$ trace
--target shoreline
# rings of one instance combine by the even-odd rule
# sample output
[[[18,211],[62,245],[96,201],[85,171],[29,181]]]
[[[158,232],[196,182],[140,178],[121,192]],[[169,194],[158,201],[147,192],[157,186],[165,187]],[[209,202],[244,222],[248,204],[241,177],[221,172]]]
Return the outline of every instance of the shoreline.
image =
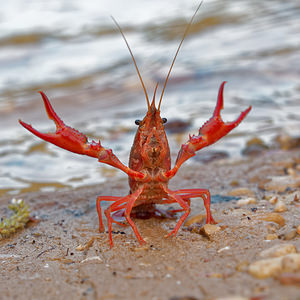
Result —
[[[184,165],[170,184],[171,190],[185,187],[210,189],[212,195],[234,196],[244,200],[216,203],[212,204],[212,213],[218,223],[212,232],[203,233],[204,219],[199,223],[192,222],[190,226],[182,226],[175,238],[164,238],[178,220],[162,219],[135,220],[140,233],[147,242],[146,247],[140,247],[131,229],[114,225],[114,248],[109,248],[107,233],[97,233],[98,219],[95,205],[96,195],[125,195],[128,191],[127,177],[116,180],[112,178],[106,183],[95,186],[52,192],[40,192],[18,195],[30,206],[32,214],[39,219],[39,223],[31,223],[24,229],[6,239],[0,240],[1,277],[0,288],[4,299],[19,299],[38,298],[43,292],[43,299],[132,299],[137,297],[141,299],[226,299],[236,299],[280,299],[299,299],[300,263],[292,261],[290,269],[278,270],[271,276],[260,279],[250,273],[250,266],[263,258],[260,253],[275,246],[284,247],[289,243],[296,248],[293,258],[300,250],[300,234],[296,232],[300,222],[300,178],[299,174],[300,156],[299,150],[288,151],[272,150],[257,156],[245,157],[240,160],[228,159],[217,160],[207,164]],[[202,201],[192,200],[190,217],[194,216],[200,220],[205,212]],[[10,196],[6,195],[0,198],[1,213],[6,214]],[[275,210],[278,202],[284,203],[282,212]],[[290,252],[280,256],[290,258]]]

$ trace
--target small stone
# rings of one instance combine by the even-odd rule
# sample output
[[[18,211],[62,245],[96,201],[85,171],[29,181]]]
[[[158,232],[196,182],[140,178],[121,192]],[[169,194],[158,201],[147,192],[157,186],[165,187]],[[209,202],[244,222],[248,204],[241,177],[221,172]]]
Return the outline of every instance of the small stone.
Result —
[[[296,272],[300,270],[300,254],[298,253],[295,253],[287,255],[283,257],[282,258],[282,268],[283,272]]]
[[[173,119],[175,120],[168,121],[165,125],[165,130],[171,133],[181,133],[186,132],[189,127],[190,127],[191,123],[190,121],[186,121],[179,119]]]
[[[101,262],[102,264],[103,260],[98,256],[93,256],[95,257],[89,257],[81,261],[80,263],[91,263],[93,264],[97,262]]]
[[[268,147],[261,139],[257,137],[253,137],[253,138],[247,141],[246,147],[242,150],[242,154],[245,155],[257,155],[261,153],[263,151],[267,149],[268,149]]]
[[[261,252],[259,255],[264,258],[278,257],[281,256],[291,253],[296,253],[297,251],[296,247],[292,244],[278,244]]]
[[[77,248],[76,246],[76,251],[84,251],[85,250],[85,246],[84,246],[80,244]]]
[[[297,173],[296,170],[292,168],[288,168],[287,171],[288,174],[294,177],[298,174]]]
[[[296,136],[295,137],[285,134],[281,134],[283,135],[279,135],[275,138],[275,142],[279,145],[282,150],[288,150],[299,147],[300,143],[300,137]]]
[[[144,251],[148,251],[149,250],[149,246],[139,246],[141,247],[137,247],[132,250],[136,252]]]
[[[210,278],[222,278],[223,277],[221,273],[211,273],[207,276]]]
[[[219,160],[224,159],[229,157],[229,155],[227,152],[223,151],[217,151],[207,150],[209,151],[204,151],[201,156],[194,156],[193,159],[199,161],[203,162],[204,163],[208,163],[215,160]]]
[[[288,175],[284,176],[276,176],[271,178],[271,180],[263,185],[263,188],[268,191],[284,192],[287,188],[291,188],[291,189],[300,187],[300,176],[293,177]]]
[[[274,211],[277,212],[283,212],[287,211],[287,207],[285,203],[281,200],[278,200],[275,206]]]
[[[281,284],[286,285],[295,285],[300,286],[300,274],[286,273],[284,273],[277,278]]]
[[[280,274],[283,272],[294,272],[300,270],[300,253],[291,253],[284,256],[277,257],[273,258],[269,258],[257,261],[249,265],[248,271],[251,275],[257,278],[262,279],[275,276]]]
[[[296,231],[300,236],[300,225],[298,225]]]
[[[249,264],[249,262],[247,261],[243,261],[239,263],[238,263],[236,267],[236,270],[239,272],[243,272],[247,271]]]
[[[224,247],[218,250],[217,253],[220,253],[224,251],[230,250],[230,248],[231,247],[227,246],[225,247]]]
[[[275,226],[277,225],[270,223],[272,224],[267,224],[267,227],[266,225],[268,233],[272,233],[272,234],[277,232],[278,228],[278,226]]]
[[[248,271],[251,275],[257,278],[261,279],[270,277],[280,273],[282,269],[281,266],[281,257],[276,257],[278,258],[271,258],[257,261],[249,265]]]
[[[206,215],[204,215],[198,214],[200,215],[196,215],[191,217],[185,222],[184,226],[188,227],[189,226],[196,223],[200,223],[205,219]]]
[[[94,244],[95,237],[92,237],[85,245],[81,245],[81,243],[77,248],[76,246],[76,251],[83,251],[88,250],[91,246],[92,248],[93,242]]]
[[[241,199],[238,200],[236,204],[238,205],[236,206],[242,206],[252,204],[256,204],[257,202],[256,198],[250,197],[249,198]]]
[[[280,214],[276,213],[268,213],[261,215],[257,216],[257,219],[266,221],[271,222],[277,223],[281,227],[285,225],[285,219]]]
[[[272,196],[269,200],[270,203],[272,204],[276,204],[278,200],[278,197],[276,196]]]
[[[297,234],[297,231],[296,230],[292,230],[288,232],[283,234],[283,235],[280,236],[280,238],[282,238],[284,240],[291,240],[295,238]]]
[[[221,227],[220,227],[216,225],[210,224],[206,224],[201,228],[199,233],[204,236],[210,238],[212,235],[221,230]]]
[[[241,187],[240,188],[236,188],[231,190],[228,194],[230,196],[242,196],[255,197],[255,195],[253,191],[247,188]]]
[[[239,185],[239,181],[235,180],[231,181],[230,185],[233,186],[238,186]]]
[[[276,234],[267,234],[265,238],[265,240],[269,240],[267,241],[278,239],[278,235]]]

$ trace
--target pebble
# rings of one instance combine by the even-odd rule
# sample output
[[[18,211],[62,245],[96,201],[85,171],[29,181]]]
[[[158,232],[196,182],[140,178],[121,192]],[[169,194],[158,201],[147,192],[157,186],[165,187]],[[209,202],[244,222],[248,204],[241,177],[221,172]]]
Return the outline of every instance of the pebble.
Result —
[[[295,188],[300,187],[300,176],[291,176],[285,175],[287,176],[280,176],[272,177],[270,181],[266,182],[263,186],[264,189],[268,191],[284,192],[286,189],[291,188],[291,189]]]
[[[269,200],[270,203],[272,204],[276,204],[278,200],[278,197],[276,196],[272,196]]]
[[[103,260],[98,256],[95,256],[93,257],[89,257],[81,261],[80,263],[84,263],[91,262],[89,263],[101,262],[102,264]]]
[[[285,225],[285,221],[284,217],[283,217],[278,213],[268,213],[261,215],[257,216],[257,219],[263,220],[265,221],[277,223],[281,227]]]
[[[236,265],[236,271],[240,272],[244,272],[247,271],[249,265],[248,261],[242,261]]]
[[[296,230],[292,230],[288,232],[287,232],[282,235],[281,235],[278,237],[284,240],[291,240],[295,238],[297,234],[297,231]]]
[[[272,240],[278,239],[278,235],[273,233],[274,234],[267,234],[265,238],[265,240],[269,241]]]
[[[281,200],[278,200],[275,206],[274,211],[277,212],[283,212],[287,211],[287,207],[285,203]]]
[[[236,204],[238,205],[236,206],[242,206],[250,204],[256,204],[257,202],[256,198],[250,197],[249,198],[241,199],[238,200]]]
[[[281,134],[283,135],[279,135],[275,138],[275,142],[279,145],[282,150],[286,150],[293,149],[299,147],[300,143],[300,138],[299,136],[295,136],[295,137],[285,134]]]
[[[206,215],[204,215],[198,214],[200,215],[196,215],[191,217],[185,222],[184,226],[188,227],[189,226],[196,223],[201,223],[206,217]]]
[[[251,275],[257,278],[262,279],[275,276],[280,274],[284,272],[291,272],[300,271],[300,253],[291,253],[283,256],[272,258],[263,259],[250,264],[248,271]]]
[[[198,156],[198,155],[193,157],[194,160],[200,161],[204,163],[208,163],[215,160],[219,160],[224,159],[229,157],[229,155],[227,152],[223,151],[216,151],[208,150],[210,151],[205,151],[205,152]]]
[[[199,233],[204,236],[210,238],[212,235],[221,230],[221,227],[220,227],[216,225],[210,224],[206,224],[201,228]]]
[[[281,284],[286,285],[295,285],[300,286],[300,275],[298,274],[288,273],[284,273],[277,278]]]
[[[227,246],[225,247],[224,247],[218,250],[217,252],[220,253],[227,250],[230,250],[230,248],[231,247]]]
[[[253,138],[247,141],[246,146],[242,151],[242,154],[245,155],[255,155],[259,154],[263,151],[267,149],[268,149],[268,147],[261,139],[257,137],[253,137]]]
[[[300,235],[300,225],[298,225],[296,230],[299,235]]]
[[[242,196],[255,197],[255,195],[253,191],[247,188],[241,187],[233,189],[227,194],[230,196]]]
[[[288,175],[290,175],[296,177],[297,175],[297,174],[296,170],[292,168],[288,168],[287,171]]]
[[[263,258],[267,258],[283,256],[290,253],[296,253],[297,251],[296,247],[292,244],[279,244],[272,247],[262,251],[259,255],[259,256]]]
[[[94,244],[95,237],[93,237],[84,245],[80,244],[80,245],[76,247],[76,251],[81,251],[88,250],[91,246],[92,248],[93,242]]]
[[[168,121],[164,126],[166,130],[167,131],[171,133],[181,133],[186,132],[189,127],[191,126],[191,122],[189,120],[188,122],[180,119],[173,119],[175,120]]]
[[[266,228],[267,228],[268,233],[276,233],[278,229],[278,225],[277,227],[276,225],[271,223],[272,224],[267,224]]]

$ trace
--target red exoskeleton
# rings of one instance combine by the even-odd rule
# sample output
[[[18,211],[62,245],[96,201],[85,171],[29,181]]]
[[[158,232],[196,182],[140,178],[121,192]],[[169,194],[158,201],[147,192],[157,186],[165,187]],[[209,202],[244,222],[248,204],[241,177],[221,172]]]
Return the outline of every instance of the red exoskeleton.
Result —
[[[101,201],[109,201],[113,203],[104,211],[107,220],[110,246],[113,247],[112,232],[112,223],[123,224],[113,218],[115,214],[121,214],[132,228],[140,244],[145,243],[132,219],[132,212],[147,211],[155,211],[155,204],[165,204],[178,203],[181,207],[180,211],[184,212],[173,229],[168,236],[175,236],[190,212],[190,198],[202,197],[207,215],[206,223],[215,223],[210,211],[210,192],[206,189],[181,189],[173,191],[168,188],[169,180],[173,177],[184,162],[195,155],[197,151],[214,143],[226,135],[242,121],[250,110],[251,106],[240,114],[238,118],[232,122],[224,123],[220,115],[220,111],[223,107],[223,92],[225,81],[221,84],[218,95],[217,104],[212,117],[200,128],[198,135],[190,136],[187,142],[182,145],[173,168],[171,168],[170,150],[165,132],[164,124],[167,120],[160,117],[160,106],[167,83],[176,58],[185,37],[201,4],[200,4],[190,21],[179,45],[164,83],[158,106],[156,106],[155,99],[158,83],[156,86],[152,102],[150,103],[147,92],[135,60],[124,35],[118,24],[114,20],[122,35],[129,50],[145,93],[148,109],[146,115],[142,121],[136,121],[138,128],[130,154],[129,167],[125,166],[113,153],[111,149],[104,148],[100,142],[88,142],[87,136],[68,126],[57,116],[45,94],[40,91],[48,116],[56,123],[56,133],[41,133],[28,124],[20,120],[20,124],[32,133],[44,140],[72,152],[97,158],[99,162],[110,165],[123,171],[128,175],[130,189],[129,194],[123,197],[105,196],[99,196],[96,201],[97,210],[99,218],[99,228],[100,232],[104,231],[101,212]]]

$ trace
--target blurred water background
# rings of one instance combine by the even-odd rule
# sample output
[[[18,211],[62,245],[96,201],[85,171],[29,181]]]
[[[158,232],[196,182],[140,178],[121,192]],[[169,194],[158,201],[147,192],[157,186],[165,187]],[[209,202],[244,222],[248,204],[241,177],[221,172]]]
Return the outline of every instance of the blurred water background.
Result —
[[[74,187],[102,182],[111,177],[124,175],[108,166],[102,166],[94,159],[76,155],[43,142],[23,129],[16,121],[21,118],[43,132],[55,129],[54,124],[48,119],[37,91],[42,90],[46,92],[57,112],[67,124],[96,139],[100,138],[103,145],[113,149],[114,153],[126,164],[136,128],[135,119],[142,119],[146,110],[146,101],[128,51],[110,16],[114,16],[122,27],[135,56],[151,98],[156,82],[164,82],[172,59],[188,22],[198,5],[198,1],[176,0],[85,1],[67,0],[11,0],[1,3],[0,20],[0,194]],[[211,116],[216,102],[218,89],[221,82],[226,79],[224,119],[230,121],[234,119],[249,105],[253,106],[251,113],[234,132],[210,149],[226,152],[233,157],[239,157],[247,139],[258,136],[268,143],[278,134],[299,135],[300,113],[300,4],[298,0],[277,1],[245,0],[224,1],[220,0],[205,0],[194,22],[177,59],[169,81],[162,106],[162,117],[166,117],[171,125],[175,119],[175,129],[168,132],[172,157],[176,157],[180,144],[186,141],[189,133],[196,133],[201,125]],[[176,124],[183,124],[184,131],[180,133]]]

